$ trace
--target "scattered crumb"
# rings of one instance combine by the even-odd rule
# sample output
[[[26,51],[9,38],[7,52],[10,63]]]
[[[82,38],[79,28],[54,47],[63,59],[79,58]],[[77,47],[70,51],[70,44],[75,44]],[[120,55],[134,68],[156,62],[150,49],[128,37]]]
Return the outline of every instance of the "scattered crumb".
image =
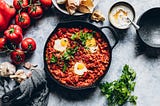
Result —
[[[92,13],[91,18],[91,20],[98,22],[100,21],[104,21],[105,19],[104,15],[98,10],[96,10]]]

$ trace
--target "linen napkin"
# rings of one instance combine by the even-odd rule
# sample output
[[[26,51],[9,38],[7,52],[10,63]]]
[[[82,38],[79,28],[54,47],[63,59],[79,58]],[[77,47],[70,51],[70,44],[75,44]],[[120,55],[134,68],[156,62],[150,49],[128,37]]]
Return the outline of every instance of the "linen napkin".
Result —
[[[13,102],[12,101],[11,106],[23,106],[21,105],[26,106],[47,106],[48,102],[49,92],[49,90],[47,86],[46,76],[44,70],[36,69],[34,69],[32,73],[32,76],[24,81],[18,85],[20,89],[21,94],[15,99],[17,100]],[[4,80],[2,81],[1,79],[0,90],[0,96],[1,96],[9,91],[8,87],[5,86],[6,81]]]

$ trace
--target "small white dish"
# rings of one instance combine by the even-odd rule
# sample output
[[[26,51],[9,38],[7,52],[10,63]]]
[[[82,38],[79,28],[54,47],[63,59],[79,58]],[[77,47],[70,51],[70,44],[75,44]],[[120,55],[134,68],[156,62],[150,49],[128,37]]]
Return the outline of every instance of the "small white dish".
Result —
[[[129,3],[125,2],[121,2],[123,1],[119,2],[118,2],[113,5],[109,11],[108,17],[111,24],[113,26],[118,29],[126,29],[130,27],[131,23],[131,21],[133,22],[135,18],[135,12],[133,8]],[[127,19],[128,17],[130,20],[130,21]]]

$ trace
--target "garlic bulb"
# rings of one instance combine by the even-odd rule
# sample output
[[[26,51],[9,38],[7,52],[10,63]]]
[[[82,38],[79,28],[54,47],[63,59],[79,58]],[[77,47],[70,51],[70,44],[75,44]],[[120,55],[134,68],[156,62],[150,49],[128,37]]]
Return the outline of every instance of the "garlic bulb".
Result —
[[[7,77],[14,74],[16,71],[16,67],[12,64],[8,62],[3,62],[5,63],[1,63],[0,66],[0,76],[5,77]]]

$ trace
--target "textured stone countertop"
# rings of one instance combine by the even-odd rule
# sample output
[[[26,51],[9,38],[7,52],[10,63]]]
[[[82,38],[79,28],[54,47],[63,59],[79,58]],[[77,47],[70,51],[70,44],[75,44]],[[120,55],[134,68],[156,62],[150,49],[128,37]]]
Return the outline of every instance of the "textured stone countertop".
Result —
[[[128,64],[137,71],[136,84],[134,94],[138,96],[137,106],[160,106],[160,51],[156,51],[156,55],[152,55],[151,51],[155,51],[150,49],[149,50],[143,45],[138,42],[136,33],[135,28],[131,27],[125,31],[121,31],[117,30],[120,37],[120,39],[118,43],[112,52],[112,59],[110,67],[107,74],[105,76],[102,81],[112,81],[118,79],[121,74],[122,67],[126,64]],[[37,44],[37,49],[30,59],[26,60],[33,63],[37,63],[40,69],[44,67],[43,60],[43,50],[45,42],[50,34],[54,29],[59,22],[63,22],[67,21],[76,20],[89,21],[89,16],[74,17],[70,17],[63,14],[58,11],[52,6],[52,10],[46,13],[45,14],[42,19],[39,20],[32,24],[25,32],[24,37],[32,37],[36,40]],[[58,86],[54,85],[51,87],[51,91],[48,106],[107,106],[107,101],[105,97],[100,93],[100,89],[96,88],[95,90],[90,93],[86,94],[80,93],[76,96],[72,95],[67,92],[63,92]],[[154,7],[160,7],[160,0],[124,0],[130,3],[134,7],[136,14],[136,21],[140,15],[147,10]],[[119,0],[101,0],[101,1],[96,8],[100,9],[107,19],[102,23],[90,22],[97,26],[102,26],[109,25],[108,19],[107,17],[109,9],[114,3]],[[9,57],[1,57],[0,62],[9,61]],[[103,30],[106,35],[110,35],[107,30]],[[6,0],[7,2],[12,3],[13,0]],[[125,105],[129,106],[129,104]]]

